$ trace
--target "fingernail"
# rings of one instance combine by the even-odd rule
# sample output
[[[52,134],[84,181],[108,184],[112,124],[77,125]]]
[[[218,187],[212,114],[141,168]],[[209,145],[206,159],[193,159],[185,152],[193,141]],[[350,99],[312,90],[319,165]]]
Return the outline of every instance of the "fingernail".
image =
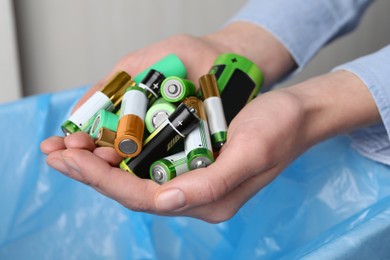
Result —
[[[186,199],[184,193],[179,189],[168,189],[168,190],[161,192],[158,196],[156,200],[156,206],[158,210],[166,211],[170,211],[178,209],[186,205]]]
[[[74,160],[68,157],[62,157],[66,165],[74,170],[78,172],[80,171],[79,166],[73,161]]]

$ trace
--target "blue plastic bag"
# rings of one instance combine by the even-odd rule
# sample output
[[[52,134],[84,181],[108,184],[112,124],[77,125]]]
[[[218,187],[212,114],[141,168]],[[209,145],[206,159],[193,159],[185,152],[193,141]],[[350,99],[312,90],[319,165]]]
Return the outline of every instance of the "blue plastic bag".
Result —
[[[230,220],[220,224],[210,224],[194,219],[183,217],[163,217],[130,211],[87,186],[65,177],[46,165],[44,156],[39,149],[40,141],[52,135],[62,135],[60,125],[67,117],[75,101],[85,92],[86,88],[81,88],[70,91],[36,96],[0,106],[1,132],[0,137],[1,157],[0,189],[2,193],[0,200],[0,259],[252,259],[256,258],[267,259],[345,259],[390,258],[390,167],[365,159],[350,148],[350,140],[346,137],[337,137],[315,146],[295,161],[274,181],[255,196]]]

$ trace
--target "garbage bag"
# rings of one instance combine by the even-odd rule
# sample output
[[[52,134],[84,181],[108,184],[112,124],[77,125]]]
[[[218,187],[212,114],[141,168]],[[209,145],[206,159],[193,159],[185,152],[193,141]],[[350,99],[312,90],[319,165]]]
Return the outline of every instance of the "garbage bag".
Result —
[[[363,157],[350,148],[350,139],[345,136],[339,136],[320,143],[299,157],[270,184],[259,192],[231,219],[219,224],[211,224],[187,217],[164,217],[131,211],[87,186],[65,177],[46,165],[45,155],[40,152],[39,145],[42,140],[53,135],[63,135],[59,127],[69,115],[71,107],[86,90],[87,86],[57,93],[34,96],[0,106],[1,138],[0,160],[1,164],[0,185],[0,259],[276,259],[366,259],[390,257],[390,168]]]

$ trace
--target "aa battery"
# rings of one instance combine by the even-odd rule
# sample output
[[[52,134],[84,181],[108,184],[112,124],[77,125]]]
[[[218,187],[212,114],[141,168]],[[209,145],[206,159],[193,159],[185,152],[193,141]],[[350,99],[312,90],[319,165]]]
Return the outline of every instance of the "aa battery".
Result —
[[[198,117],[195,110],[184,104],[180,104],[174,112],[169,116],[167,120],[154,131],[145,141],[141,152],[137,157],[124,159],[120,164],[120,168],[129,172],[133,173],[142,178],[150,178],[149,170],[152,163],[153,163],[159,159],[165,157],[170,149],[180,140],[189,134],[198,124],[200,119]]]
[[[193,82],[189,80],[174,76],[170,76],[165,79],[162,83],[161,88],[161,94],[164,99],[169,102],[174,103],[182,101],[186,97],[195,95],[196,90],[195,86]]]
[[[145,118],[145,123],[147,130],[151,133],[159,126],[175,111],[176,107],[174,104],[168,102],[161,97],[157,99],[147,111]]]
[[[222,102],[227,124],[230,124],[231,121],[240,110],[259,93],[261,87],[264,81],[263,75],[260,69],[250,60],[242,56],[231,53],[228,53],[218,56],[214,63],[214,64],[209,73],[215,75]]]
[[[96,114],[96,115],[89,133],[92,138],[96,139],[99,133],[100,128],[104,127],[105,128],[109,129],[112,131],[116,132],[117,130],[118,123],[119,119],[118,115],[103,109]]]
[[[219,92],[215,75],[211,74],[207,74],[199,78],[199,83],[202,94],[204,101],[203,100],[204,108],[206,113],[210,131],[212,144],[214,150],[219,151],[226,142],[227,138],[227,125],[224,112],[221,98]]]
[[[163,74],[153,69],[151,69],[147,74],[143,80],[138,84],[139,87],[145,89],[147,98],[148,99],[150,104],[151,104],[157,99],[161,96],[160,91],[161,83],[164,81],[165,77]]]
[[[117,74],[113,76],[111,80],[98,91],[93,94],[83,105],[79,107],[61,127],[65,135],[68,135],[78,131],[83,131],[88,132],[91,126],[92,122],[91,120],[99,110],[103,109],[111,111],[118,107],[121,101],[123,95],[128,85],[133,83],[131,76],[123,71],[117,72]]]
[[[136,86],[128,88],[125,94],[122,101],[121,109],[117,131],[117,133],[114,144],[115,149],[121,156],[129,158],[133,157],[137,155],[141,152],[143,139],[144,129],[144,119],[146,112],[148,101],[146,94],[146,91],[142,88]]]
[[[131,158],[136,156],[141,152],[145,125],[144,121],[148,104],[153,100],[158,98],[160,93],[160,88],[162,81],[166,78],[161,73],[155,70],[151,69],[140,83],[136,86],[128,88],[123,98],[117,132],[117,137],[116,135],[114,146],[117,152],[124,157]]]
[[[116,132],[111,130],[103,127],[99,129],[99,130],[95,144],[100,147],[114,147],[114,141],[116,136]]]
[[[200,119],[199,126],[195,127],[193,131],[188,134],[184,141],[184,148],[187,158],[189,170],[205,167],[209,165],[214,162],[211,140],[210,139],[210,134],[207,121],[207,117],[203,106],[203,102],[199,99],[195,97],[188,97],[182,102],[186,105],[195,109]]]
[[[172,155],[156,161],[151,165],[150,170],[150,175],[151,179],[160,184],[162,184],[180,175],[189,171],[187,163],[187,159],[186,155],[184,151]]]

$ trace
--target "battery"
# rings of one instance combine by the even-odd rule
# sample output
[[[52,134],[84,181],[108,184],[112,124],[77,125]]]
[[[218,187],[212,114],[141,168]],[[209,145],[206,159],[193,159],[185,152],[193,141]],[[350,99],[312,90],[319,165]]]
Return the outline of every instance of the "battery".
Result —
[[[162,184],[180,175],[189,171],[187,163],[187,159],[186,155],[184,151],[177,153],[156,161],[151,165],[150,170],[150,175],[151,179],[160,184]]]
[[[138,87],[145,89],[147,98],[149,100],[148,104],[152,104],[157,99],[161,96],[160,91],[161,83],[164,81],[165,77],[163,74],[153,69],[151,69],[147,74],[143,80],[138,84]]]
[[[165,79],[162,83],[161,88],[161,94],[164,99],[169,102],[174,103],[182,101],[186,97],[195,95],[196,91],[195,85],[192,81],[175,76],[170,76]]]
[[[115,132],[117,131],[117,129],[119,117],[118,115],[103,109],[101,109],[96,115],[89,133],[92,138],[96,139],[98,135],[100,128],[104,127],[105,128],[109,129]]]
[[[83,131],[88,132],[92,124],[92,119],[96,114],[99,110],[104,109],[109,111],[113,111],[117,107],[119,107],[122,97],[127,87],[133,83],[132,79],[130,75],[123,71],[119,71],[116,75],[114,75],[108,83],[103,86],[100,90],[96,92],[81,106],[71,115],[69,119],[62,124],[61,128],[65,135],[68,135],[78,131]]]
[[[136,175],[142,178],[150,178],[149,170],[152,163],[153,163],[159,159],[164,158],[176,143],[181,140],[186,136],[199,124],[199,119],[195,110],[182,103],[177,108],[168,118],[164,123],[157,128],[145,141],[141,153],[137,156],[133,158],[127,158],[120,163],[120,168]]]
[[[170,114],[171,114],[175,111],[176,107],[174,104],[168,102],[161,97],[157,99],[147,111],[145,118],[145,123],[147,130],[151,133],[168,118]]]
[[[160,93],[160,88],[162,81],[166,78],[161,73],[153,69],[152,68],[138,85],[127,89],[122,101],[119,123],[118,124],[117,134],[115,140],[114,146],[117,152],[123,157],[130,158],[137,156],[141,152],[143,140],[145,124],[144,121],[148,104],[159,97]]]
[[[182,101],[186,105],[195,109],[200,119],[199,125],[191,132],[187,136],[184,141],[184,150],[186,154],[188,166],[190,170],[200,168],[206,167],[214,162],[214,158],[212,148],[209,129],[208,127],[207,118],[203,105],[203,102],[199,99],[195,97],[189,97]]]
[[[210,131],[213,150],[219,151],[226,142],[227,138],[227,125],[224,112],[223,107],[218,88],[216,79],[214,74],[207,74],[199,78],[199,83],[201,91],[204,101],[203,100],[204,108],[206,113]]]
[[[116,132],[111,130],[107,128],[101,127],[103,128],[100,128],[98,133],[97,138],[95,141],[95,144],[100,147],[114,147],[114,142],[116,134]]]
[[[166,77],[173,76],[177,76],[182,78],[186,78],[187,76],[187,72],[185,67],[183,63],[180,59],[179,57],[172,53],[165,56],[161,59],[156,62],[151,66],[146,69],[134,77],[134,81],[138,84],[140,83],[142,79],[144,79],[151,69],[161,72]]]
[[[131,158],[137,155],[141,152],[143,140],[144,130],[144,119],[148,103],[148,99],[146,94],[146,90],[137,86],[134,86],[127,89],[122,101],[121,109],[114,146],[115,150],[123,157]]]
[[[258,66],[248,59],[237,54],[230,53],[226,53],[217,57],[209,73],[215,75],[222,102],[226,120],[228,125],[229,125],[231,121],[241,109],[259,93],[264,81],[263,75]]]

